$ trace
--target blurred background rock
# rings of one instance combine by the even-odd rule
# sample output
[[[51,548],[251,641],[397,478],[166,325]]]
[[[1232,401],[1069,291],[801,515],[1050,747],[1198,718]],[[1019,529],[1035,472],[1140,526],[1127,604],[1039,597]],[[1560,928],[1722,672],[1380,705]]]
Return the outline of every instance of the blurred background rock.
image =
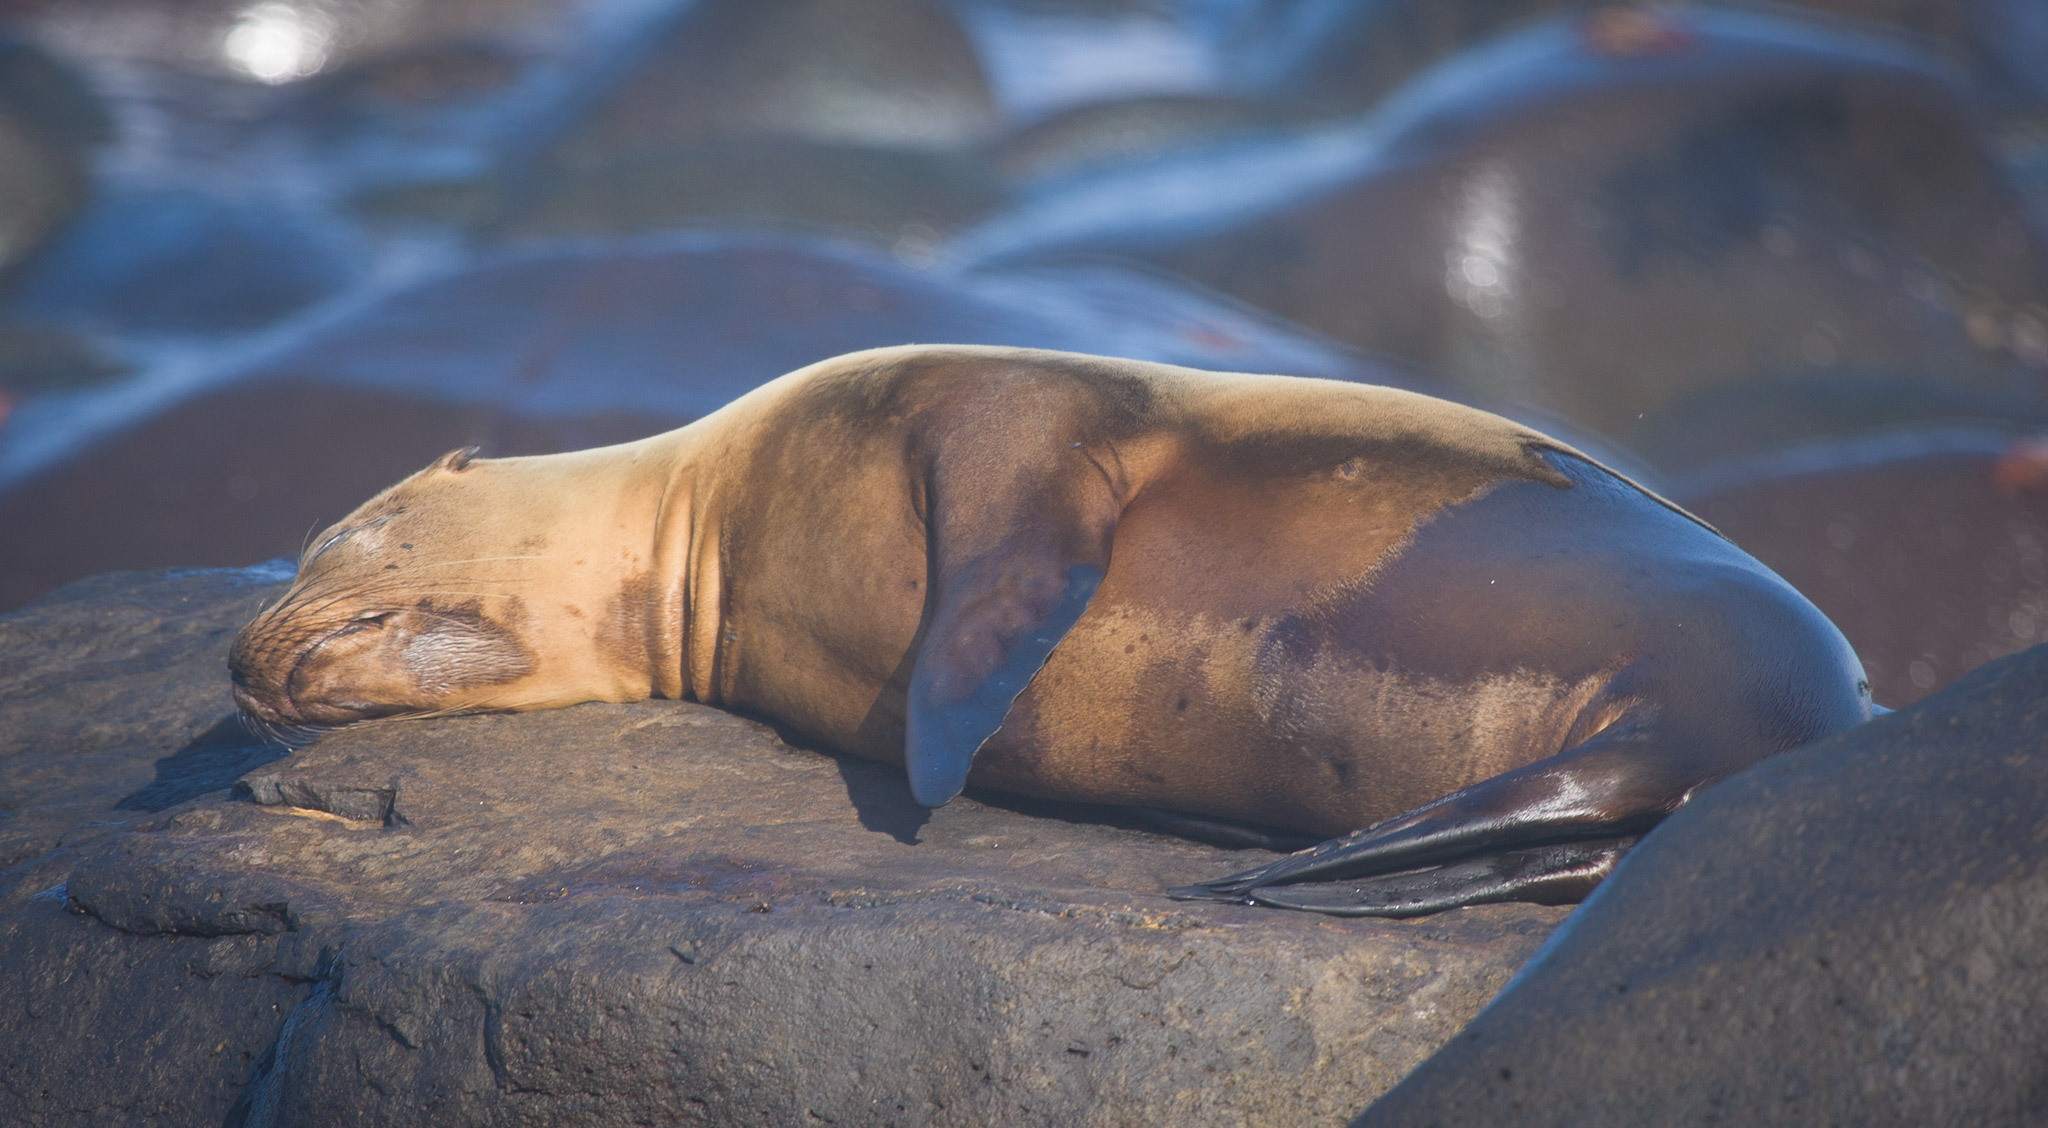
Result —
[[[1474,402],[1562,432],[1693,507],[1816,599],[1860,648],[1882,702],[1900,706],[2048,632],[2048,0],[1825,0],[1788,4],[1630,5],[1528,0],[0,0],[0,610],[107,568],[241,564],[285,553],[380,486],[460,444],[508,455],[616,441],[684,423],[779,372],[849,348],[944,340],[1074,348],[1202,366],[1390,382]]]

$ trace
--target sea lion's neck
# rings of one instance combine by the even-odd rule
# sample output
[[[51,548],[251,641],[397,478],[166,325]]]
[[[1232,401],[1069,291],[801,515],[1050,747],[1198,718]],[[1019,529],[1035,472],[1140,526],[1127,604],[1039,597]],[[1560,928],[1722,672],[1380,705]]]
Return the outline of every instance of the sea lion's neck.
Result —
[[[722,588],[714,475],[707,472],[714,453],[708,449],[707,429],[694,425],[644,440],[650,454],[664,464],[662,488],[642,520],[652,530],[654,619],[650,637],[653,696],[714,702],[721,698],[717,680]]]
[[[471,471],[480,487],[485,474],[504,500],[491,535],[520,577],[522,609],[506,626],[517,631],[538,665],[520,692],[525,707],[544,707],[581,701],[629,701],[655,697],[708,699],[710,664],[697,655],[715,652],[696,636],[716,631],[718,578],[715,538],[707,534],[702,430],[689,428],[600,449],[480,462]]]

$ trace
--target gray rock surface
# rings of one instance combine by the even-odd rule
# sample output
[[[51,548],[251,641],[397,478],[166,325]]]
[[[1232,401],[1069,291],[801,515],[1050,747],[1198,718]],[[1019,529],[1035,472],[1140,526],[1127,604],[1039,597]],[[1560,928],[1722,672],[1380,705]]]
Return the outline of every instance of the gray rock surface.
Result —
[[[1958,1125],[2039,1125],[2048,1118],[2048,962],[2041,945],[2048,909],[2048,647],[2037,647],[1987,665],[1919,706],[1750,769],[1689,804],[1649,836],[1510,987],[1458,1037],[1354,1123],[1355,1128],[1440,1125]]]
[[[97,578],[0,618],[0,842],[0,1122],[12,1124],[1302,1124],[1340,1124],[1456,1031],[1565,915],[1559,908],[1492,905],[1413,922],[1356,922],[1164,899],[1165,887],[1247,865],[1255,856],[1146,833],[1111,812],[975,795],[927,815],[892,770],[785,745],[765,725],[683,702],[588,706],[535,714],[365,725],[336,732],[287,757],[235,735],[221,670],[227,640],[278,574],[245,571]]]
[[[282,751],[257,745],[235,722],[216,666],[234,632],[290,574],[288,568],[156,574],[117,573],[77,582],[0,619],[0,826],[0,875],[50,852],[69,833],[84,834],[100,822],[144,815],[229,784],[244,771]]]

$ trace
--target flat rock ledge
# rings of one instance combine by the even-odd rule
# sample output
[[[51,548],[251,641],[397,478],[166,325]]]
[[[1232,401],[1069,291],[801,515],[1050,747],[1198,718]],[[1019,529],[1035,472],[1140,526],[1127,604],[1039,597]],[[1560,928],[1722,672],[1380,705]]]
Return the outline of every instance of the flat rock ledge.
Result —
[[[1262,858],[1148,832],[1117,812],[977,795],[926,814],[892,770],[788,745],[764,724],[674,701],[352,727],[286,756],[242,733],[226,697],[226,643],[285,574],[275,569],[96,577],[0,619],[0,1121],[7,1124],[346,1125],[1068,1125],[1343,1124],[1459,1030],[1552,931],[1564,909],[1489,905],[1410,922],[1345,921],[1234,906],[1171,903],[1162,890]]]

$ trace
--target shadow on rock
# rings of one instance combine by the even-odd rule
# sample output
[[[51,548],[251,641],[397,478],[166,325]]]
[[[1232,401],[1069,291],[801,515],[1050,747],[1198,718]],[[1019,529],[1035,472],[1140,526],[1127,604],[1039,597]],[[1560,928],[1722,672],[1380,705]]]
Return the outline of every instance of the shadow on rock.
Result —
[[[227,789],[241,775],[286,755],[290,749],[249,733],[238,716],[228,716],[212,726],[174,754],[156,761],[156,779],[117,802],[115,809],[154,812],[163,810],[209,792]]]
[[[866,763],[843,756],[835,756],[850,801],[862,826],[870,830],[885,833],[907,846],[917,844],[919,831],[929,823],[933,811],[914,800],[902,771],[887,766]]]

